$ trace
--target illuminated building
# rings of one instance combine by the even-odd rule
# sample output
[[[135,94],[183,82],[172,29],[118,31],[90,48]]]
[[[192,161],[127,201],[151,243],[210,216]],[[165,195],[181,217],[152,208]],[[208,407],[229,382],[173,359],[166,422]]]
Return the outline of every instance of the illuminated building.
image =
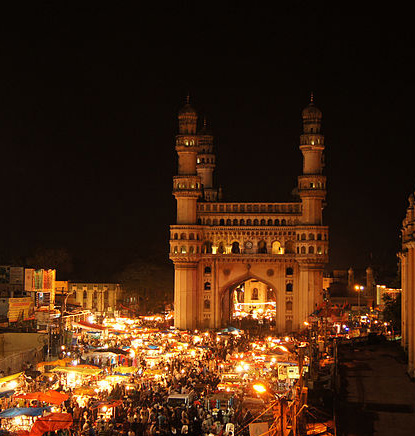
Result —
[[[402,345],[408,355],[408,373],[410,377],[415,378],[415,284],[415,215],[414,194],[409,195],[409,205],[406,212],[406,216],[403,221],[402,230],[402,249],[399,254],[401,266],[402,309],[401,318]]]
[[[279,332],[294,331],[303,327],[303,323],[322,301],[323,271],[328,259],[328,227],[323,225],[322,213],[326,195],[326,178],[323,174],[324,137],[321,132],[322,113],[312,101],[303,111],[303,131],[300,137],[300,147],[303,157],[303,172],[298,178],[299,201],[287,203],[223,202],[220,189],[214,187],[213,176],[215,165],[213,136],[204,123],[202,129],[198,130],[198,114],[189,102],[179,111],[179,133],[176,137],[176,151],[178,155],[178,173],[173,180],[173,194],[177,201],[177,215],[176,224],[170,227],[170,256],[175,268],[175,326],[181,329],[217,328],[230,323],[234,302],[234,290],[250,280],[257,280],[272,290],[276,308],[276,326]]]
[[[79,305],[84,309],[88,309],[95,312],[113,314],[116,308],[117,299],[120,297],[121,293],[120,285],[112,283],[88,283],[68,282],[67,288],[68,296],[68,303]]]

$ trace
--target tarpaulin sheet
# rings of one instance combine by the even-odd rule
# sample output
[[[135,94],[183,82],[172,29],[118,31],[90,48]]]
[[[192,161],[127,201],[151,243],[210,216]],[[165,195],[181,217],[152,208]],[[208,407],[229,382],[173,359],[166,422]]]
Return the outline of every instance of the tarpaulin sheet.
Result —
[[[51,372],[73,373],[75,373],[83,375],[96,375],[98,374],[103,370],[99,368],[80,368],[73,366],[75,367],[57,367],[51,370]]]
[[[47,361],[41,362],[40,361],[37,365],[38,368],[43,367],[48,365],[51,366],[66,366],[67,363],[71,362],[71,360],[70,358],[66,358],[64,359],[60,359],[52,361],[46,362]]]
[[[112,401],[108,401],[100,402],[92,406],[93,409],[100,407],[104,407],[111,408],[116,407],[122,404],[123,401],[121,400],[116,400]]]
[[[47,432],[51,432],[63,429],[67,429],[71,427],[73,423],[73,419],[71,414],[67,413],[52,413],[48,415],[37,419],[32,428],[29,434],[31,436],[40,436]]]
[[[118,366],[113,368],[113,372],[116,374],[130,374],[134,373],[138,371],[138,369],[139,368],[135,367]]]
[[[19,416],[25,415],[26,416],[37,416],[42,415],[45,410],[49,411],[51,410],[51,406],[47,406],[49,407],[31,408],[13,408],[7,409],[1,412],[0,414],[0,418],[13,418]]]
[[[68,399],[70,397],[66,394],[54,390],[50,390],[46,392],[36,392],[24,394],[15,395],[14,398],[18,398],[36,400],[53,404],[60,404]]]
[[[74,322],[73,325],[74,327],[78,327],[89,330],[99,330],[101,331],[108,330],[108,328],[102,325],[91,323],[84,321],[76,321],[78,322]]]
[[[17,378],[23,374],[23,372],[20,372],[18,373],[1,378],[0,379],[0,384],[3,383],[11,381]]]

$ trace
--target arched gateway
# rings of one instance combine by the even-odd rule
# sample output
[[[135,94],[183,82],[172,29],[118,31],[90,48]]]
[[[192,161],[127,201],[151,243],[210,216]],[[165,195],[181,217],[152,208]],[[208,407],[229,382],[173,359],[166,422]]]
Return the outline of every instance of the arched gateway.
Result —
[[[326,194],[326,177],[322,174],[323,164],[324,137],[321,133],[321,113],[312,102],[303,111],[303,133],[300,138],[300,149],[303,155],[303,174],[298,177],[298,190],[300,201],[287,203],[244,203],[222,202],[220,189],[216,189],[213,184],[213,173],[215,166],[215,156],[213,150],[213,136],[204,123],[202,130],[197,131],[197,114],[188,101],[179,114],[179,133],[176,138],[176,150],[178,154],[178,174],[173,181],[173,193],[177,201],[177,223],[170,228],[170,257],[175,267],[175,326],[181,329],[216,328],[228,325],[236,309],[247,306],[252,313],[266,310],[274,306],[276,327],[279,332],[293,331],[302,328],[304,322],[322,301],[323,271],[328,259],[328,227],[322,225],[322,211]]]

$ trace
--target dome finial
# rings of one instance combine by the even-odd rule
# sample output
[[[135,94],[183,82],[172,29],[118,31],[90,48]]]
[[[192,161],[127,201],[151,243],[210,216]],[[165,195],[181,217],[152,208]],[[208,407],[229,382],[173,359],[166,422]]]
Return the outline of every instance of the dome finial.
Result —
[[[314,99],[314,95],[313,91],[311,91],[310,98],[310,103],[313,103]]]
[[[206,129],[207,125],[207,119],[205,114],[203,124],[204,129]]]

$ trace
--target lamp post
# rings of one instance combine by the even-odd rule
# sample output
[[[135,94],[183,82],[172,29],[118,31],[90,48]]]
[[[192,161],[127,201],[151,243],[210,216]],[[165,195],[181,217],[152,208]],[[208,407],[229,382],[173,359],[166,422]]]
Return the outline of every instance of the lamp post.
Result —
[[[360,295],[362,290],[363,292],[364,286],[359,285],[355,285],[355,290],[357,291],[358,295],[358,309],[359,325],[360,328],[361,324],[361,319],[360,302]]]
[[[261,382],[255,382],[252,386],[255,392],[261,395],[268,394],[273,400],[272,407],[279,402],[280,416],[276,420],[276,425],[279,419],[280,421],[280,431],[278,434],[282,436],[285,436],[286,432],[287,420],[287,413],[286,400],[274,392],[271,393],[265,384]]]
[[[63,317],[66,310],[67,302],[69,296],[75,292],[76,291],[72,290],[71,291],[65,294],[61,307],[60,322],[60,326],[59,324],[60,330],[60,346],[62,347],[64,344],[64,326]]]

